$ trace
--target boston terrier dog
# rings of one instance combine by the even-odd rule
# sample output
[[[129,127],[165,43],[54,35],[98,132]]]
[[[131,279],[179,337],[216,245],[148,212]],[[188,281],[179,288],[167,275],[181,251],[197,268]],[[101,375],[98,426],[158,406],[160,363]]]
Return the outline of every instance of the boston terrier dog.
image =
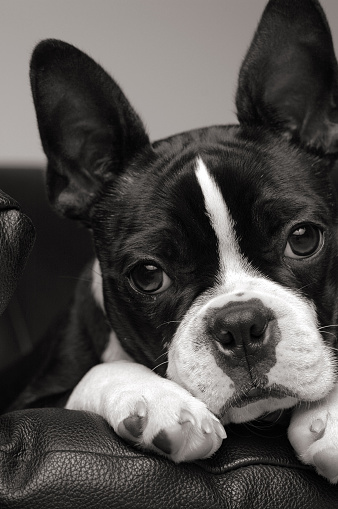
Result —
[[[35,48],[31,63],[31,83],[42,145],[48,160],[47,185],[50,202],[58,213],[84,223],[92,232],[96,258],[79,283],[72,308],[44,368],[22,395],[21,406],[62,405],[69,409],[92,410],[105,418],[119,436],[146,450],[160,453],[177,462],[208,458],[217,451],[226,435],[223,425],[249,421],[293,407],[289,433],[290,441],[303,462],[315,466],[318,472],[335,484],[338,480],[337,297],[338,287],[337,203],[330,177],[338,155],[338,73],[329,26],[317,0],[271,0],[267,5],[240,72],[236,102],[239,124],[195,129],[151,144],[141,121],[114,80],[88,56],[65,42],[46,39]]]

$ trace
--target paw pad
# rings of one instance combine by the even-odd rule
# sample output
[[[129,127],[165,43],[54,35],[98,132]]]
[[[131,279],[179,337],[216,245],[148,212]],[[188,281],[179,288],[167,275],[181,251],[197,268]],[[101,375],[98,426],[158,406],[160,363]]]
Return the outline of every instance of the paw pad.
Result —
[[[134,413],[126,418],[119,424],[118,429],[118,434],[127,441],[133,443],[137,443],[141,437],[146,426],[147,416],[147,411],[145,403],[141,401],[136,404]]]
[[[152,441],[153,445],[168,455],[172,454],[173,450],[172,447],[172,443],[170,437],[165,430],[161,430],[154,438]]]

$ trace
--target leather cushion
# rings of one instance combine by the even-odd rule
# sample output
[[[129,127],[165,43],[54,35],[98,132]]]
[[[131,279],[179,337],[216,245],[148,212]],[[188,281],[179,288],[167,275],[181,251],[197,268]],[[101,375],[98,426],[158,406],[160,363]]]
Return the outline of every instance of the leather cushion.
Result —
[[[34,409],[9,413],[0,417],[0,507],[48,509],[61,508],[130,508],[203,509],[207,508],[242,509],[331,509],[338,506],[338,487],[330,485],[310,468],[303,465],[296,459],[282,427],[251,428],[246,426],[232,426],[221,448],[213,458],[191,464],[176,465],[162,457],[151,454],[145,454],[126,444],[117,436],[103,419],[95,414],[54,408],[50,409]]]

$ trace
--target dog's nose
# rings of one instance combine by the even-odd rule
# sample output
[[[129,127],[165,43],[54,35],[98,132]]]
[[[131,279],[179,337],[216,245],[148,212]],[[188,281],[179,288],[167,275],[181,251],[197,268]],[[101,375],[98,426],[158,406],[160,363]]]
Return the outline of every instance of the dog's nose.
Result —
[[[271,318],[269,311],[259,299],[252,299],[251,300],[242,302],[232,301],[217,311],[212,320],[212,328],[211,333],[214,339],[221,344],[224,348],[231,349],[238,346],[256,347],[262,344],[265,336],[266,329]]]

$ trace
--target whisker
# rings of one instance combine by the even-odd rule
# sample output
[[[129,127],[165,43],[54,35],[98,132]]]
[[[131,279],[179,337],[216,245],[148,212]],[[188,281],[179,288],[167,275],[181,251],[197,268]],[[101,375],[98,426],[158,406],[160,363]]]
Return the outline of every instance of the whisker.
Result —
[[[93,268],[95,267],[91,267],[90,270],[97,275],[102,278],[102,276],[101,272],[98,271]]]
[[[176,321],[172,320],[173,321],[168,321],[164,322],[158,326],[157,327],[158,330],[159,328],[166,325],[178,323],[179,325],[181,322],[181,320]]]
[[[320,331],[324,334],[327,334],[332,336],[336,338],[336,334],[335,334],[331,332],[325,331]]]
[[[163,365],[168,364],[168,361],[165,361],[161,363],[156,366],[151,370],[154,371],[158,368]]]
[[[167,355],[167,352],[164,352],[158,356],[155,360],[156,361],[157,361],[162,357]]]
[[[312,285],[312,283],[308,283],[310,284],[307,284],[299,288],[298,291],[300,291]]]
[[[91,279],[87,279],[82,277],[74,276],[69,276],[63,275],[65,276],[60,275],[62,276],[57,276],[61,279],[64,279],[80,281],[91,283],[92,281]]]

